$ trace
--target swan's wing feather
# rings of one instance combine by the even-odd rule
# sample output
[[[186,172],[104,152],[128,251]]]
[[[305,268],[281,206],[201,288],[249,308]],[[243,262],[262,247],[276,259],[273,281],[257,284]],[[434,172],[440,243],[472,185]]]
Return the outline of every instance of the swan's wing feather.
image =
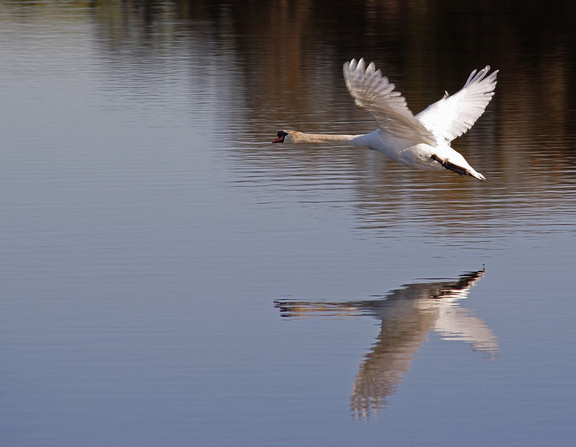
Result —
[[[435,134],[438,139],[443,139],[449,142],[469,130],[484,112],[493,95],[497,80],[497,70],[488,75],[491,66],[487,66],[479,71],[474,70],[461,90],[450,96],[446,95],[440,100],[430,105],[415,117]]]
[[[435,136],[412,114],[407,105],[405,98],[395,89],[395,85],[389,82],[388,78],[382,76],[381,71],[375,69],[373,62],[366,67],[363,58],[358,62],[354,59],[345,63],[343,69],[346,87],[358,106],[365,109],[374,116],[382,131],[402,139],[410,140],[416,143],[422,143],[436,145]]]
[[[477,317],[472,316],[470,311],[464,308],[458,307],[447,307],[442,309],[435,324],[434,330],[440,334],[443,339],[462,341],[469,344],[474,350],[491,354],[496,354],[499,350],[499,344],[497,338],[484,321]]]

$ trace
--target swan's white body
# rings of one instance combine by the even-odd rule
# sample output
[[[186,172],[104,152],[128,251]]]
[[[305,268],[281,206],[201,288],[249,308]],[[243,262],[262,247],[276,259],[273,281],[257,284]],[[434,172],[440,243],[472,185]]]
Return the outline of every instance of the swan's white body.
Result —
[[[379,124],[379,129],[364,135],[341,135],[311,134],[288,130],[278,132],[278,138],[272,142],[351,144],[375,150],[403,164],[417,168],[440,170],[445,168],[462,175],[468,175],[484,181],[485,177],[473,169],[460,153],[451,148],[450,142],[470,129],[483,112],[494,94],[498,70],[487,75],[491,67],[487,66],[478,72],[474,70],[461,90],[450,96],[446,92],[443,98],[416,115],[409,110],[405,99],[372,63],[367,68],[363,59],[358,62],[354,59],[344,64],[344,76],[347,87],[356,104],[371,113]]]

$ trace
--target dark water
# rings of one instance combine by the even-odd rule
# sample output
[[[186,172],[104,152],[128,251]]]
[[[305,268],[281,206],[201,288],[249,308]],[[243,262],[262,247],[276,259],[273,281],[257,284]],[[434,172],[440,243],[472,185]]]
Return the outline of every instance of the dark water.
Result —
[[[576,84],[571,2],[552,2],[300,2],[50,2],[0,1],[0,125],[2,140],[0,171],[0,397],[0,444],[8,446],[169,446],[534,445],[572,446],[576,440],[574,388],[576,298],[572,281],[576,255]],[[418,172],[357,148],[269,144],[279,128],[316,132],[362,133],[376,127],[371,117],[354,105],[345,88],[340,66],[352,57],[371,59],[397,84],[414,113],[461,86],[471,70],[489,64],[500,70],[496,95],[475,127],[453,145],[488,179],[484,184],[446,172]]]

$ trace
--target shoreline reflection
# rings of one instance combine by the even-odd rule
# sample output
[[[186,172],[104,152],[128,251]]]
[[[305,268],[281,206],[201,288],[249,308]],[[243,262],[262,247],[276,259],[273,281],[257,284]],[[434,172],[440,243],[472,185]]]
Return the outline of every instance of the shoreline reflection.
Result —
[[[291,300],[275,300],[275,307],[279,309],[281,316],[287,318],[300,318],[308,316],[332,317],[343,317],[365,315],[372,316],[381,320],[381,329],[376,341],[361,363],[353,385],[350,401],[350,409],[356,419],[368,419],[386,406],[388,398],[394,393],[408,371],[414,356],[430,332],[435,332],[444,340],[462,341],[470,346],[472,350],[483,353],[489,359],[495,359],[499,349],[497,338],[482,319],[472,315],[472,311],[460,306],[460,301],[468,296],[469,290],[486,274],[484,270],[464,273],[455,281],[431,280],[427,282],[409,284],[391,291],[380,299],[336,302],[311,302]]]

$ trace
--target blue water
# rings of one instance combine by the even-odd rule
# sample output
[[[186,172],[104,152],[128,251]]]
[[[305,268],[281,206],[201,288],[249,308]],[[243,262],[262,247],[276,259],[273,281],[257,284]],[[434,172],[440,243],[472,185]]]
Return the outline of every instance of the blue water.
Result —
[[[386,45],[372,39],[375,16],[368,17],[363,41],[349,48],[335,38],[339,24],[330,13],[318,26],[328,35],[315,34],[310,24],[322,6],[254,6],[242,11],[226,2],[185,7],[173,2],[114,4],[0,2],[0,125],[2,140],[0,171],[0,356],[0,444],[8,446],[209,446],[488,445],[572,445],[576,439],[573,378],[576,298],[571,282],[576,258],[576,167],[571,55],[551,50],[546,64],[525,70],[541,56],[538,46],[522,48],[523,60],[494,49],[491,63],[502,71],[495,98],[475,127],[454,144],[488,180],[484,184],[446,172],[414,172],[375,153],[358,149],[269,144],[279,128],[290,127],[308,131],[358,133],[375,127],[371,117],[355,107],[345,88],[339,66],[349,57],[372,56],[405,94],[414,112],[460,86],[472,68],[485,64],[491,48],[481,48],[472,63],[456,57],[462,49],[438,35],[431,48],[406,45],[400,54],[391,42],[420,40],[418,30],[387,29]],[[450,65],[429,62],[430,53],[442,59],[442,50],[455,55]],[[405,21],[417,20],[418,12],[395,11]],[[470,48],[485,40],[465,34]],[[472,11],[470,17],[491,18],[491,12]],[[553,48],[570,43],[554,34]],[[506,45],[520,45],[514,34]],[[475,281],[461,281],[474,271]]]

